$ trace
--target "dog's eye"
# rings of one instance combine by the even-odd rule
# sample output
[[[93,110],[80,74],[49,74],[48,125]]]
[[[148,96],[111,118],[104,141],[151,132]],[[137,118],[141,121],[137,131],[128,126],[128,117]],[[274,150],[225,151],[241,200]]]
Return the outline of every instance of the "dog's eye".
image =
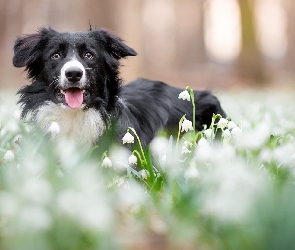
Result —
[[[85,53],[84,57],[89,60],[93,59],[94,56],[89,52],[88,52],[86,53]]]
[[[57,59],[61,58],[61,55],[58,53],[54,53],[51,57],[51,58],[56,60]]]

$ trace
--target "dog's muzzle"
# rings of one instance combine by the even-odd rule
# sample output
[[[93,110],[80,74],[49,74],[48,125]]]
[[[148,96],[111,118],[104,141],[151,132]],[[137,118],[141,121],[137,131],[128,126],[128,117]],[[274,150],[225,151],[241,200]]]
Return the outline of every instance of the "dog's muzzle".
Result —
[[[62,100],[65,103],[71,108],[75,109],[81,107],[84,101],[85,97],[88,93],[89,92],[85,90],[86,75],[85,77],[85,69],[83,65],[77,60],[71,60],[64,65],[61,70],[61,76],[60,78],[61,80],[59,88],[60,89],[59,96]]]

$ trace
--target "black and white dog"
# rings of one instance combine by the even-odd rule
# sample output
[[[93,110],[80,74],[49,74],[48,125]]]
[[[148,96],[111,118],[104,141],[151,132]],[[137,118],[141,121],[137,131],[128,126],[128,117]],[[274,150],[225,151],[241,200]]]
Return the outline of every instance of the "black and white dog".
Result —
[[[122,80],[119,74],[120,59],[138,54],[118,37],[104,29],[92,30],[85,32],[70,32],[60,33],[50,28],[43,28],[37,34],[24,35],[16,40],[14,48],[13,66],[18,67],[25,67],[31,83],[19,90],[20,98],[19,102],[22,106],[22,119],[28,117],[35,122],[46,132],[53,119],[60,125],[60,136],[70,137],[80,144],[86,146],[94,145],[101,136],[111,130],[115,131],[117,138],[121,140],[128,127],[133,127],[138,134],[144,147],[148,145],[158,130],[178,127],[179,120],[185,113],[187,119],[192,120],[192,106],[190,102],[177,99],[182,90],[169,86],[162,82],[143,79],[138,79],[126,85],[122,85]],[[218,100],[208,91],[195,91],[196,119],[196,128],[201,131],[203,124],[210,125],[213,113],[225,116]]]

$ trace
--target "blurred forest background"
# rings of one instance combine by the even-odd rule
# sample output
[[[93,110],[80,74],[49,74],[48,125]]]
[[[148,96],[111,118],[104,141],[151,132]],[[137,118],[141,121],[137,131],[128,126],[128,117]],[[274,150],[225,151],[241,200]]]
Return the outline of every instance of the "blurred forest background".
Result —
[[[17,88],[27,83],[23,69],[17,69],[12,67],[13,45],[17,36],[36,32],[42,26],[50,26],[58,31],[87,31],[90,23],[95,28],[103,27],[111,30],[126,41],[126,43],[138,52],[138,56],[123,61],[122,76],[127,81],[137,77],[144,77],[161,80],[180,87],[190,86],[196,88],[222,90],[241,90],[251,87],[274,87],[278,89],[292,89],[295,81],[295,0],[124,0],[0,0],[0,89]]]

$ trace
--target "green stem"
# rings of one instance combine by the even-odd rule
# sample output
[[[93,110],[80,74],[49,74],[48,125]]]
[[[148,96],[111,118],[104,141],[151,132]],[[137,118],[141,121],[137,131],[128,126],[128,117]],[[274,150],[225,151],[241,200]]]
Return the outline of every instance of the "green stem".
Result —
[[[146,164],[145,163],[145,160],[143,160],[140,154],[137,150],[133,150],[132,153],[132,154],[136,154],[138,157],[142,165]]]
[[[127,128],[129,129],[133,132],[136,137],[138,141],[141,153],[144,159],[144,160],[145,165],[147,161],[146,160],[142,145],[139,137],[136,132],[134,128],[130,127]]]
[[[106,156],[107,158],[107,152],[109,151],[106,151],[102,154],[101,159],[101,163],[103,161]]]
[[[178,148],[178,145],[180,137],[180,132],[182,123],[185,119],[186,114],[185,116],[184,114],[184,117],[183,115],[179,122],[178,137],[177,135],[176,149]]]
[[[203,132],[197,132],[194,137],[194,142],[193,140],[195,146],[197,143],[198,140],[199,142],[199,136],[201,140],[202,136],[203,138],[202,133]]]
[[[214,127],[216,119],[218,118],[222,118],[223,117],[219,114],[215,115],[217,114],[213,114],[211,124],[209,128],[213,129],[212,130],[211,138],[210,143],[212,143],[215,138],[218,128],[217,126],[215,127]]]
[[[195,113],[195,107],[194,92],[192,88],[190,91],[190,93],[191,101],[193,109],[193,127],[194,131],[196,131],[195,128],[196,127],[195,124],[196,119],[195,118],[196,114]]]

